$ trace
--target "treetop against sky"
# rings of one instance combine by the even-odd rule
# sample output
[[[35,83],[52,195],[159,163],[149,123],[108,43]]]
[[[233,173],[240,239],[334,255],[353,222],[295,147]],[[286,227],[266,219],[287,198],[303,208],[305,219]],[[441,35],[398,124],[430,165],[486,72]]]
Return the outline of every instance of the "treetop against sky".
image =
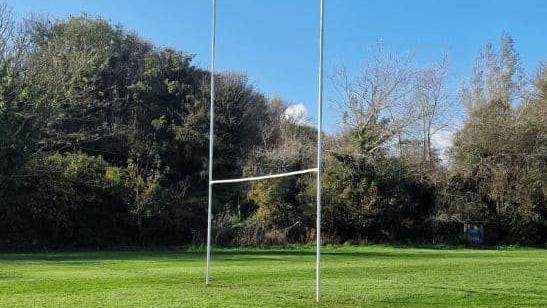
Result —
[[[488,42],[496,42],[504,31],[513,37],[524,68],[530,72],[546,56],[547,2],[540,0],[439,1],[429,0],[407,1],[368,1],[326,0],[326,73],[329,77],[338,66],[344,65],[352,71],[358,70],[367,59],[368,49],[379,41],[388,49],[398,52],[410,52],[415,54],[417,63],[427,65],[447,53],[449,60],[449,77],[451,86],[455,91],[469,74],[478,51]],[[319,2],[314,0],[284,1],[218,0],[218,34],[217,65],[220,70],[244,72],[260,90],[271,96],[279,96],[295,104],[303,104],[313,124],[315,116]],[[106,1],[62,0],[51,1],[31,0],[6,0],[19,16],[37,13],[60,18],[83,13],[101,16],[115,23],[119,23],[160,45],[175,47],[195,54],[198,65],[208,67],[210,42],[210,1],[170,0],[154,2],[139,0]],[[325,109],[324,123],[328,130],[336,130],[337,120],[335,107],[327,103]],[[331,83],[326,83],[326,103],[334,98],[335,92]]]

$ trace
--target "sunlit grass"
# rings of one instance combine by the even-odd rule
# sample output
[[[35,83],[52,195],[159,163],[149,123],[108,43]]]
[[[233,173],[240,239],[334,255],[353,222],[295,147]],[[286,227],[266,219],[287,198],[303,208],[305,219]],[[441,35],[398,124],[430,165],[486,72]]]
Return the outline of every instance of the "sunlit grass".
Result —
[[[208,288],[204,284],[204,253],[196,250],[176,250],[105,252],[14,254],[0,254],[0,306],[7,307],[313,307],[315,290],[315,257],[313,247],[279,249],[214,249],[212,268],[212,283]],[[423,307],[427,306],[450,307],[505,307],[521,306],[547,307],[547,250],[526,248],[490,250],[452,249],[424,249],[372,246],[368,247],[327,247],[323,249],[322,280],[322,307]]]

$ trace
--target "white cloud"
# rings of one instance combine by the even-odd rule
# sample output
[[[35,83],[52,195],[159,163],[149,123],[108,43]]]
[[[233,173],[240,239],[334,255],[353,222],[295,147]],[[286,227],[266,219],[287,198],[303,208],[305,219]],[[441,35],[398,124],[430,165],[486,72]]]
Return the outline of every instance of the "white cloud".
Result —
[[[301,125],[305,125],[309,124],[307,108],[302,104],[292,104],[294,105],[290,105],[285,109],[284,114],[285,119],[288,119],[297,123]]]

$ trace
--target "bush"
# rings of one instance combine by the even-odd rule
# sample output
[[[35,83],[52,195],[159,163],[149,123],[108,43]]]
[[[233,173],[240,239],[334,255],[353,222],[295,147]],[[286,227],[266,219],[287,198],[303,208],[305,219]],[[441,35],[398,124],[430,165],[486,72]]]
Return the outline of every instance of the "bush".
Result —
[[[3,208],[8,226],[3,234],[3,246],[23,246],[55,248],[60,247],[95,247],[122,243],[127,239],[128,225],[127,194],[123,185],[123,170],[109,165],[100,157],[94,157],[83,154],[55,154],[44,158],[29,161],[18,176],[20,180],[14,191],[10,192],[7,207]]]

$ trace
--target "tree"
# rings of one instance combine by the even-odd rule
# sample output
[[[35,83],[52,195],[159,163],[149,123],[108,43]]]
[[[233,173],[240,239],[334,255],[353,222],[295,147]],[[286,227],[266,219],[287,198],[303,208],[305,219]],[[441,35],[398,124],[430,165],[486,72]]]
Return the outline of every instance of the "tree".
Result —
[[[454,206],[461,207],[463,220],[472,216],[478,219],[493,222],[498,226],[502,238],[513,241],[532,242],[541,241],[542,223],[544,219],[544,182],[538,174],[545,174],[543,161],[545,157],[543,149],[546,143],[545,133],[545,104],[540,100],[530,100],[531,95],[526,95],[523,77],[518,73],[521,71],[511,37],[503,34],[498,50],[489,44],[475,66],[471,86],[463,89],[463,99],[468,109],[466,123],[455,139],[455,153],[456,173],[453,177],[472,184],[467,193],[454,186],[455,195],[472,193],[472,202],[478,207],[470,207],[457,202]],[[541,84],[541,78],[536,82]]]
[[[429,186],[415,181],[402,159],[405,155],[404,148],[411,137],[413,126],[417,118],[416,109],[413,105],[412,100],[415,69],[410,56],[385,53],[380,48],[374,53],[371,61],[357,78],[351,78],[343,68],[334,78],[335,85],[340,95],[337,102],[339,106],[343,128],[341,135],[337,137],[332,150],[326,158],[324,187],[326,204],[325,209],[326,230],[333,239],[374,240],[399,241],[418,229],[422,237],[425,219],[431,209],[430,203],[432,195]],[[394,146],[400,157],[392,155]]]
[[[415,109],[412,105],[410,99],[412,84],[412,77],[414,72],[412,56],[407,54],[398,55],[384,51],[383,47],[379,44],[371,52],[371,59],[356,77],[352,77],[343,66],[332,78],[335,87],[339,96],[336,102],[340,111],[340,118],[343,130],[350,130],[357,134],[357,139],[366,144],[370,151],[376,151],[386,144],[392,137],[397,137],[397,143],[401,145],[409,127],[414,122],[415,114]],[[378,131],[373,135],[366,133],[372,130]]]
[[[312,199],[313,201],[312,182],[309,177],[299,176],[251,183],[247,196],[252,205],[253,209],[249,216],[250,223],[244,233],[244,242],[251,244],[260,244],[269,243],[281,244],[287,242],[303,242],[311,232],[310,227],[313,215]],[[264,145],[254,150],[248,161],[245,171],[247,175],[266,174],[272,174],[311,168],[311,163],[314,159],[316,139],[316,130],[306,125],[305,121],[287,115],[288,105],[279,99],[273,99],[268,107],[268,117],[262,137]]]
[[[76,154],[56,154],[29,160],[17,175],[17,183],[12,188],[9,199],[5,199],[5,207],[2,212],[5,219],[0,222],[4,234],[0,246],[23,248],[34,247],[38,248],[83,247],[100,247],[128,241],[127,232],[129,220],[127,206],[127,192],[124,188],[124,170],[107,164],[101,157],[93,157],[78,153]]]
[[[419,110],[418,112],[421,124],[423,145],[423,159],[430,167],[433,162],[433,154],[432,137],[441,130],[448,128],[450,119],[449,114],[451,107],[446,88],[447,68],[447,60],[445,56],[438,62],[418,72],[416,84],[416,99],[419,104]]]

